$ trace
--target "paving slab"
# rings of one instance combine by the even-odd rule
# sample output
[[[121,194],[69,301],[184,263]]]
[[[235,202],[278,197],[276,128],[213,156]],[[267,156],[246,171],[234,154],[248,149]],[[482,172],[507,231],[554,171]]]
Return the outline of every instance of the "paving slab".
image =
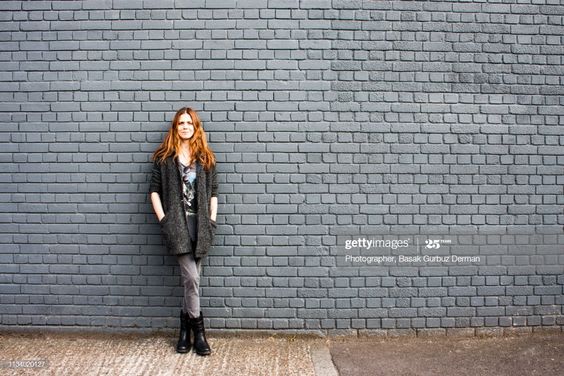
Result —
[[[325,369],[323,363],[330,358],[326,340],[322,338],[283,336],[244,336],[240,338],[232,336],[222,337],[208,335],[208,340],[213,351],[210,356],[202,357],[192,352],[188,354],[179,354],[175,352],[176,339],[174,335],[159,335],[80,333],[14,333],[0,332],[0,375],[15,375],[190,375],[231,375],[269,375],[321,376],[316,371]]]

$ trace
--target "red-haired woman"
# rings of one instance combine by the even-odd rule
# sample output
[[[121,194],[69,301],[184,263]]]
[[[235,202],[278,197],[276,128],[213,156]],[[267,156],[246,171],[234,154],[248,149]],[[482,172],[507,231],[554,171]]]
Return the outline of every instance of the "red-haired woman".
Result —
[[[199,287],[202,258],[206,256],[212,244],[216,228],[217,202],[217,177],[215,167],[215,157],[206,140],[206,136],[198,115],[192,108],[184,107],[177,111],[164,140],[152,156],[153,164],[152,175],[149,192],[154,211],[159,221],[163,238],[170,252],[177,257],[180,268],[184,295],[180,319],[180,334],[176,349],[180,353],[188,353],[192,347],[190,332],[194,334],[194,348],[198,355],[210,355],[211,350],[205,336],[203,315],[200,310]]]

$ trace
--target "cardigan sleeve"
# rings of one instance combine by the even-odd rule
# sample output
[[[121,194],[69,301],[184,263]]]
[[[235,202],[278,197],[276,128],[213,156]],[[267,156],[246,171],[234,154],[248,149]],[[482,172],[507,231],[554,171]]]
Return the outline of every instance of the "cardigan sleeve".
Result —
[[[153,163],[152,174],[150,184],[149,193],[156,192],[161,196],[162,196],[161,187],[161,171],[160,167],[156,161]]]
[[[218,193],[218,189],[217,174],[216,166],[213,166],[211,173],[212,174],[211,193],[211,197],[217,197]]]

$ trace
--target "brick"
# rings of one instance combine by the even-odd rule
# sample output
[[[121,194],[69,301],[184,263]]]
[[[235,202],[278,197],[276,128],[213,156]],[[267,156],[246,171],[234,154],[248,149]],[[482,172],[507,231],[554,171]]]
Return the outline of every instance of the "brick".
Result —
[[[171,1],[118,0],[75,2],[0,1],[4,53],[0,53],[1,106],[3,179],[0,264],[1,308],[24,304],[26,312],[7,311],[0,318],[2,325],[64,325],[150,328],[176,325],[167,307],[178,307],[182,293],[177,265],[165,250],[148,201],[149,155],[162,140],[175,108],[188,104],[199,108],[220,172],[219,230],[202,279],[202,306],[213,328],[282,329],[310,328],[323,331],[402,335],[416,332],[498,334],[511,330],[564,324],[555,307],[561,304],[564,267],[558,250],[562,173],[561,86],[562,25],[551,19],[562,14],[558,6],[530,4],[412,2],[288,1]],[[334,235],[351,238],[389,230],[424,234],[447,227],[462,236],[439,255],[480,255],[480,263],[389,265],[343,263],[346,250]],[[498,35],[503,41],[535,42],[497,45],[481,37],[461,42],[459,33]],[[410,250],[357,249],[362,256],[417,252],[412,244]],[[533,232],[554,227],[558,230],[542,240]],[[106,303],[114,309],[108,317],[97,317]],[[238,19],[225,18],[235,10]],[[531,25],[530,15],[541,16]],[[424,38],[409,38],[414,31]]]

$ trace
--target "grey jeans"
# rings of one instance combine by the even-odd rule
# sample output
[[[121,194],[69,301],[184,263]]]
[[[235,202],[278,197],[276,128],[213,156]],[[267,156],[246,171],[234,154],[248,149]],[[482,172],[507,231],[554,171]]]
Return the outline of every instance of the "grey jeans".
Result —
[[[176,256],[180,267],[182,285],[184,289],[184,295],[182,307],[184,312],[187,312],[191,318],[198,318],[200,314],[199,290],[201,267],[201,259],[195,259],[192,253],[189,253]],[[195,249],[196,242],[192,242],[193,249]]]

